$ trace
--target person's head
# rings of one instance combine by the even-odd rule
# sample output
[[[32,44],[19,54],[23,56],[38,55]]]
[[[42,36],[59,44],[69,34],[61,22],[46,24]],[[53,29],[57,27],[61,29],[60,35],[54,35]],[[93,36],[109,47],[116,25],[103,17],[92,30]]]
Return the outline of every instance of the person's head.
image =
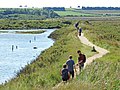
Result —
[[[69,59],[72,59],[72,55],[71,56],[70,54]]]
[[[76,52],[79,54],[81,54],[81,51],[79,50]]]
[[[67,68],[67,64],[63,64],[63,68]]]

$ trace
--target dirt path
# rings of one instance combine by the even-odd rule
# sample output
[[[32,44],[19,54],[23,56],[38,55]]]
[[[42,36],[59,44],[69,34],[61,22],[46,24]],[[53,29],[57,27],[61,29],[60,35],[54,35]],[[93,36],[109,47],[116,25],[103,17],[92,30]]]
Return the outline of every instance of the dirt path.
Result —
[[[88,58],[87,59],[84,67],[85,69],[86,65],[88,65],[96,59],[101,57],[106,54],[110,52],[108,51],[107,50],[97,46],[89,41],[86,37],[85,38],[83,33],[82,32],[81,36],[78,36],[81,42],[82,43],[91,47],[93,47],[94,46],[96,51],[98,52],[98,53]],[[64,85],[63,81],[62,83],[61,81],[59,84],[54,87],[53,86],[53,90],[59,87],[60,86]],[[76,66],[76,70],[77,72],[75,74],[75,78],[76,76],[77,75],[81,72],[79,72],[79,68],[80,67]]]
[[[98,53],[99,54],[96,54],[88,58],[87,59],[85,65],[85,66],[91,63],[92,61],[93,63],[93,59],[94,60],[101,57],[106,54],[110,52],[108,51],[107,50],[97,46],[89,41],[86,37],[85,38],[83,32],[81,36],[78,36],[81,42],[82,43],[91,47],[93,47],[94,46],[96,50]]]

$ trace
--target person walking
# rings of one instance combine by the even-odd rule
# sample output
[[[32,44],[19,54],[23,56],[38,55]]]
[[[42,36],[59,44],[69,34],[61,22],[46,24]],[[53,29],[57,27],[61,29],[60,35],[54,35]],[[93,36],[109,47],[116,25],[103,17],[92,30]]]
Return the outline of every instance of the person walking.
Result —
[[[77,51],[78,55],[78,62],[80,72],[81,70],[84,66],[84,64],[86,61],[86,56],[83,54],[82,54],[80,50]]]
[[[80,22],[79,20],[76,24],[75,22],[75,27],[78,31],[79,27],[79,22]]]
[[[70,72],[69,74],[68,68],[66,64],[65,65],[64,63],[63,68],[61,71],[62,80],[66,82],[68,81],[70,77]]]
[[[81,36],[82,30],[82,28],[79,28],[78,33],[79,36]]]
[[[70,55],[68,61],[67,59],[66,63],[68,66],[68,70],[70,74],[71,76],[72,74],[72,80],[74,77],[74,68],[75,64],[73,58],[72,60],[72,55]]]

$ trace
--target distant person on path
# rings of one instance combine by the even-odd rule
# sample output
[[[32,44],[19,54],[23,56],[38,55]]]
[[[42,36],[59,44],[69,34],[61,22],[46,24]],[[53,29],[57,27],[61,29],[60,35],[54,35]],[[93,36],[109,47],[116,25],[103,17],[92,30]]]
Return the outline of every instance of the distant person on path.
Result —
[[[92,47],[94,48],[90,51],[94,52],[97,52],[95,48],[95,46]]]
[[[70,72],[69,74],[68,68],[66,64],[64,64],[63,67],[62,71],[61,69],[62,80],[66,82],[68,81],[70,77]]]
[[[82,30],[82,28],[79,28],[78,33],[79,36],[81,36]]]
[[[71,77],[74,78],[74,68],[75,64],[73,59],[72,61],[72,56],[70,54],[69,58],[66,63],[68,65],[68,69],[69,73],[73,76]]]
[[[84,63],[86,62],[86,56],[83,54],[82,54],[80,50],[77,51],[78,55],[78,63],[80,71],[82,71],[80,70],[84,67]]]
[[[79,20],[75,25],[75,26],[78,31],[79,27],[78,28],[79,25]]]

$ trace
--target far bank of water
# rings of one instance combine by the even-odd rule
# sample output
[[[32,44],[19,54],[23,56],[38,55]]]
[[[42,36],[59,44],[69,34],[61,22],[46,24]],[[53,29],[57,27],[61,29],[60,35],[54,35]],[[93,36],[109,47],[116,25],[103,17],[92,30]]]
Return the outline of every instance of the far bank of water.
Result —
[[[0,33],[0,84],[5,82],[5,81],[9,80],[14,77],[19,70],[26,65],[35,59],[40,55],[41,51],[42,51],[48,48],[53,45],[54,41],[51,39],[47,37],[56,29],[47,29],[46,32],[45,32],[41,34],[16,34],[12,32],[13,33]]]

